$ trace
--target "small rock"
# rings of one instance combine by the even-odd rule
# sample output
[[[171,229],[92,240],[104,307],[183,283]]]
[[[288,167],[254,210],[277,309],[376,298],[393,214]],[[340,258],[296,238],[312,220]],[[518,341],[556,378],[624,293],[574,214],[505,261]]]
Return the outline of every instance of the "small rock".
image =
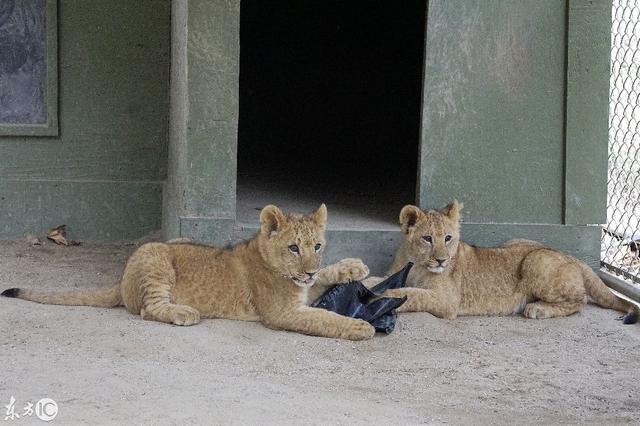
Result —
[[[42,245],[42,241],[37,237],[33,235],[27,235],[26,237],[26,241],[32,246],[40,246]]]

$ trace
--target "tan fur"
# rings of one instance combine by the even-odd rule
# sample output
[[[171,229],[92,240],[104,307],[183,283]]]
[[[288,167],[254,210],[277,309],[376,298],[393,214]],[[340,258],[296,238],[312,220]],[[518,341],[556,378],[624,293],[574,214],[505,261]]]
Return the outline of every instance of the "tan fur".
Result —
[[[404,207],[400,214],[400,224],[405,237],[403,245],[399,248],[389,274],[399,271],[409,260],[415,263],[407,279],[407,288],[391,290],[385,294],[396,297],[407,296],[407,301],[398,311],[425,311],[442,318],[452,319],[459,315],[504,315],[522,312],[527,318],[548,318],[573,314],[585,305],[589,295],[599,306],[624,311],[635,309],[633,305],[613,295],[595,273],[584,263],[572,257],[529,240],[512,240],[497,248],[477,248],[460,241],[460,230],[459,221],[462,205],[455,201],[440,211],[433,210],[423,211],[417,207],[409,205]],[[432,242],[428,243],[424,237],[430,237]],[[444,241],[447,236],[451,237],[449,242]]]
[[[20,289],[16,297],[43,303],[110,307],[124,304],[131,313],[139,314],[145,319],[181,325],[197,324],[201,317],[261,321],[266,327],[295,331],[312,335],[359,340],[372,337],[376,330],[367,322],[342,316],[328,311],[307,306],[310,286],[314,287],[313,298],[328,284],[364,279],[370,270],[358,259],[345,259],[338,263],[321,269],[322,254],[324,250],[327,213],[324,203],[317,211],[307,216],[294,214],[286,215],[274,206],[265,206],[260,215],[261,229],[253,239],[229,249],[224,249],[176,241],[170,243],[149,243],[140,247],[129,259],[121,282],[110,290],[53,294]],[[289,247],[295,244],[300,249],[297,254]]]

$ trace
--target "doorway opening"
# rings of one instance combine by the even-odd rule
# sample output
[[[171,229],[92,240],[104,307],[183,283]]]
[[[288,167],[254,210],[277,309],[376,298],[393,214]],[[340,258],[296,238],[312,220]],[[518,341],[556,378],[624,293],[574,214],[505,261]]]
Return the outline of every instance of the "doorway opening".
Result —
[[[396,229],[398,213],[405,203],[415,203],[422,93],[423,51],[425,32],[425,0],[382,1],[360,0],[241,0],[237,219],[239,223],[256,223],[261,206],[275,204],[288,211],[311,211],[324,201],[329,209],[329,226],[334,229]]]

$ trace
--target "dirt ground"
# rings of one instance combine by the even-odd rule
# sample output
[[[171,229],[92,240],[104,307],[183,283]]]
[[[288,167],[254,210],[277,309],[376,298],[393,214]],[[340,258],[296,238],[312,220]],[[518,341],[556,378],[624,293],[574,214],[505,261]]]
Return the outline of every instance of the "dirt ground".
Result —
[[[527,320],[521,317],[469,317],[446,321],[421,313],[402,315],[395,333],[363,342],[351,342],[269,330],[257,323],[207,319],[195,326],[186,328],[144,321],[122,309],[49,306],[0,297],[0,420],[4,418],[7,405],[14,396],[16,413],[22,414],[24,405],[46,397],[56,400],[59,412],[53,424],[280,424],[284,423],[395,424],[562,424],[575,423],[614,424],[640,422],[640,403],[637,390],[640,377],[640,325],[621,326],[615,312],[590,306],[572,317],[546,320]],[[78,247],[32,246],[26,241],[0,242],[0,288],[19,287],[62,289],[112,285],[118,279],[125,261],[135,246],[84,244]],[[5,424],[43,424],[36,416],[9,421]]]

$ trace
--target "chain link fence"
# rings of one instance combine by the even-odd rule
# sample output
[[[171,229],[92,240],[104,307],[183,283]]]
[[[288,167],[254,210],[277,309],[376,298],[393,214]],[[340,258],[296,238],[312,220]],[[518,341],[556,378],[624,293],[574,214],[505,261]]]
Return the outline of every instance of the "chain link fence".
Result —
[[[607,224],[603,230],[601,250],[602,266],[607,269],[635,283],[640,286],[640,43],[640,0],[613,0],[611,44],[611,65],[609,111],[609,140]]]

